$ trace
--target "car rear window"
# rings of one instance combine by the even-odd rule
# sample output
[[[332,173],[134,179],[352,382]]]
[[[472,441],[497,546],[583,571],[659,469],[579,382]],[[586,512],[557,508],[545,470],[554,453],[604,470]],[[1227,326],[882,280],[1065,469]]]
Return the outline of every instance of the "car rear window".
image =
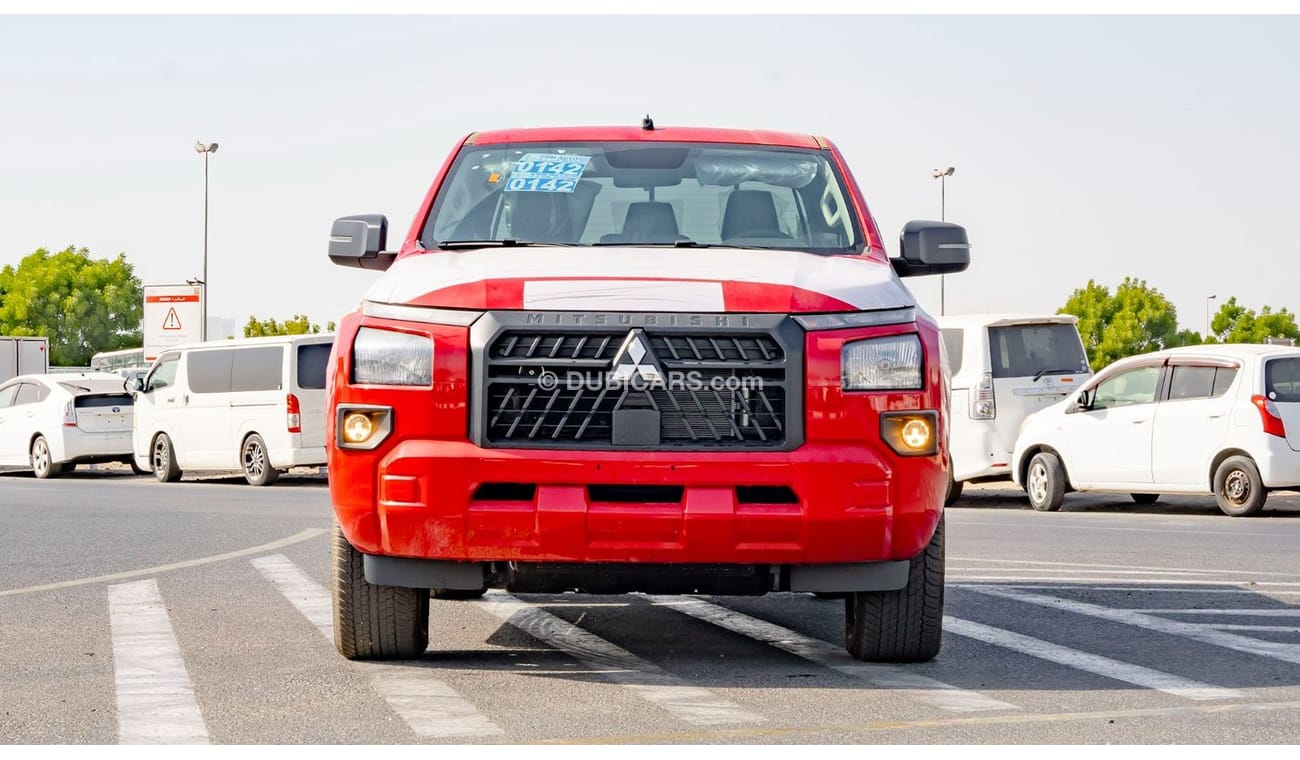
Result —
[[[75,408],[128,407],[133,407],[133,400],[131,395],[127,394],[110,394],[106,395],[80,396],[75,399]]]
[[[1300,357],[1268,360],[1265,365],[1265,394],[1269,399],[1280,402],[1300,402]]]
[[[1032,377],[1040,372],[1064,374],[1089,371],[1089,366],[1077,330],[1073,324],[1044,323],[989,328],[991,371],[994,378],[1017,377]]]
[[[298,347],[297,362],[297,384],[300,389],[324,389],[326,382],[326,372],[332,344],[324,343],[319,344],[303,344]]]

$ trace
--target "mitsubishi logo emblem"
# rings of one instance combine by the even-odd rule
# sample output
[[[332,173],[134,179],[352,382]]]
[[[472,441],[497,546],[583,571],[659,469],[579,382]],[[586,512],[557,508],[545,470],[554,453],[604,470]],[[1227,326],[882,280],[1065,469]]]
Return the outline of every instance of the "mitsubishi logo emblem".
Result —
[[[610,378],[613,383],[626,383],[635,376],[646,382],[661,384],[665,382],[665,375],[657,359],[651,351],[649,339],[641,328],[635,328],[629,332],[614,358]]]

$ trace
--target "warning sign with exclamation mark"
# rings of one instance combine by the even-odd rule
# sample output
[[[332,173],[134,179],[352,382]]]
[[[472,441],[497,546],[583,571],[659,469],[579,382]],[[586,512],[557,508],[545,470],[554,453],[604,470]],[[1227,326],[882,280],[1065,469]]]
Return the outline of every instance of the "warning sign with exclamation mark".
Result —
[[[182,325],[180,319],[175,308],[173,307],[169,309],[162,327],[163,330],[182,330]]]

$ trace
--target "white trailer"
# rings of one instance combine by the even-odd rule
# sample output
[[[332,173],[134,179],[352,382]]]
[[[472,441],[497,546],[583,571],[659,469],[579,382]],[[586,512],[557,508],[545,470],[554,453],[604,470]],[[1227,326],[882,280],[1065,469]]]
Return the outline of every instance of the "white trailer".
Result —
[[[0,336],[0,383],[20,375],[48,373],[49,368],[49,352],[48,337],[18,337]]]

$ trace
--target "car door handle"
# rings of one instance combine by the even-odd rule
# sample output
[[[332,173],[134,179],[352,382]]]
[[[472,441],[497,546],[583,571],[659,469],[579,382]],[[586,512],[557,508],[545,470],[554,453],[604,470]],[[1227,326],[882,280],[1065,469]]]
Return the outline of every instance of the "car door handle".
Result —
[[[1142,424],[1147,420],[1143,419],[1138,419],[1134,420],[1130,420],[1131,424]]]
[[[168,397],[164,400],[168,403],[175,403],[175,397]]]
[[[1218,413],[1216,414],[1212,414],[1208,415],[1208,418],[1213,419],[1215,419],[1223,417],[1225,415],[1222,413]]]

